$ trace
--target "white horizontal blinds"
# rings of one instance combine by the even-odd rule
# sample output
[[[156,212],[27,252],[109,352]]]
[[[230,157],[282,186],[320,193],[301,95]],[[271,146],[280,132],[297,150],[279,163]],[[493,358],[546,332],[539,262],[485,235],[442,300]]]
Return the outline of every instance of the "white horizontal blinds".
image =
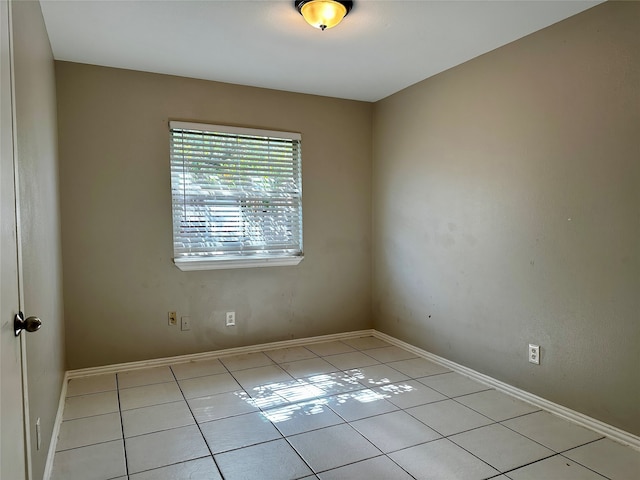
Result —
[[[171,148],[171,173],[173,208],[174,258],[201,258],[206,259],[242,257],[277,257],[302,255],[302,229],[301,148],[300,135],[220,126],[170,122]]]

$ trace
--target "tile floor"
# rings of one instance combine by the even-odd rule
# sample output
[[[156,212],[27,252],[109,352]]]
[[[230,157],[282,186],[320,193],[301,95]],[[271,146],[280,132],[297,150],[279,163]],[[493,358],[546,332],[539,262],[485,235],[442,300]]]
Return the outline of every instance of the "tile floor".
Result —
[[[52,480],[275,479],[503,479],[521,480],[530,479],[640,479],[640,453],[483,385],[371,336],[269,351],[70,380],[53,469]]]

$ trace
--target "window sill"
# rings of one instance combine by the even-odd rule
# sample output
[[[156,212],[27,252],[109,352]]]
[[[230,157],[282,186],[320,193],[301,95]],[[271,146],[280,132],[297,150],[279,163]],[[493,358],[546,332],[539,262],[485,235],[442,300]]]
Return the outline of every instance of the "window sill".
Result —
[[[188,259],[174,259],[174,263],[181,271],[196,271],[226,269],[251,268],[262,267],[285,266],[294,266],[299,264],[304,258],[304,256],[296,256],[294,257],[270,258],[245,258],[223,259],[202,259],[198,258]]]

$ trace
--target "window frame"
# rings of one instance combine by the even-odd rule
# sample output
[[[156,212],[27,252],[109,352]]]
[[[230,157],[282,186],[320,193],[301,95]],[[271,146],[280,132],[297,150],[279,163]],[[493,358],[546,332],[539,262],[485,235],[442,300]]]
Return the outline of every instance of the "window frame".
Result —
[[[304,259],[303,240],[302,173],[301,133],[267,130],[221,125],[176,121],[171,120],[169,124],[169,135],[170,153],[173,259],[174,264],[183,271],[247,268],[277,266],[290,266],[297,265]],[[204,253],[178,253],[177,243],[177,234],[185,223],[189,222],[184,216],[176,215],[177,210],[186,209],[186,194],[175,194],[180,190],[175,183],[179,175],[180,163],[179,157],[174,157],[174,135],[177,131],[203,132],[214,135],[222,134],[240,137],[257,137],[264,140],[275,139],[296,142],[293,149],[291,159],[293,167],[290,179],[297,187],[297,195],[294,199],[298,225],[296,242],[292,243],[294,253],[285,252],[266,254],[261,254],[259,249],[251,249],[246,253],[222,253],[214,247]],[[186,165],[183,157],[182,164],[182,175],[184,176]],[[238,195],[244,191],[240,188],[234,193]],[[273,197],[265,196],[264,199],[271,201]],[[243,203],[238,199],[239,209]],[[176,206],[177,201],[182,202]],[[292,224],[282,223],[287,226]]]

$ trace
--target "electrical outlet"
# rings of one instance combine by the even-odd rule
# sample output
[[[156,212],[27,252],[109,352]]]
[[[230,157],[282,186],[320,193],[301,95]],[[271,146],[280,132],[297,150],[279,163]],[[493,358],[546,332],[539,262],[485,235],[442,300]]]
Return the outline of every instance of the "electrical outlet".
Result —
[[[226,326],[235,326],[235,312],[226,312]]]
[[[183,331],[187,331],[191,329],[191,326],[190,317],[186,316],[182,316],[184,317],[181,317],[181,330]]]
[[[174,326],[177,325],[177,312],[173,311],[169,311],[171,312],[168,312],[168,323],[170,326]]]
[[[538,345],[529,344],[528,349],[528,362],[536,364],[540,364],[540,346]]]

